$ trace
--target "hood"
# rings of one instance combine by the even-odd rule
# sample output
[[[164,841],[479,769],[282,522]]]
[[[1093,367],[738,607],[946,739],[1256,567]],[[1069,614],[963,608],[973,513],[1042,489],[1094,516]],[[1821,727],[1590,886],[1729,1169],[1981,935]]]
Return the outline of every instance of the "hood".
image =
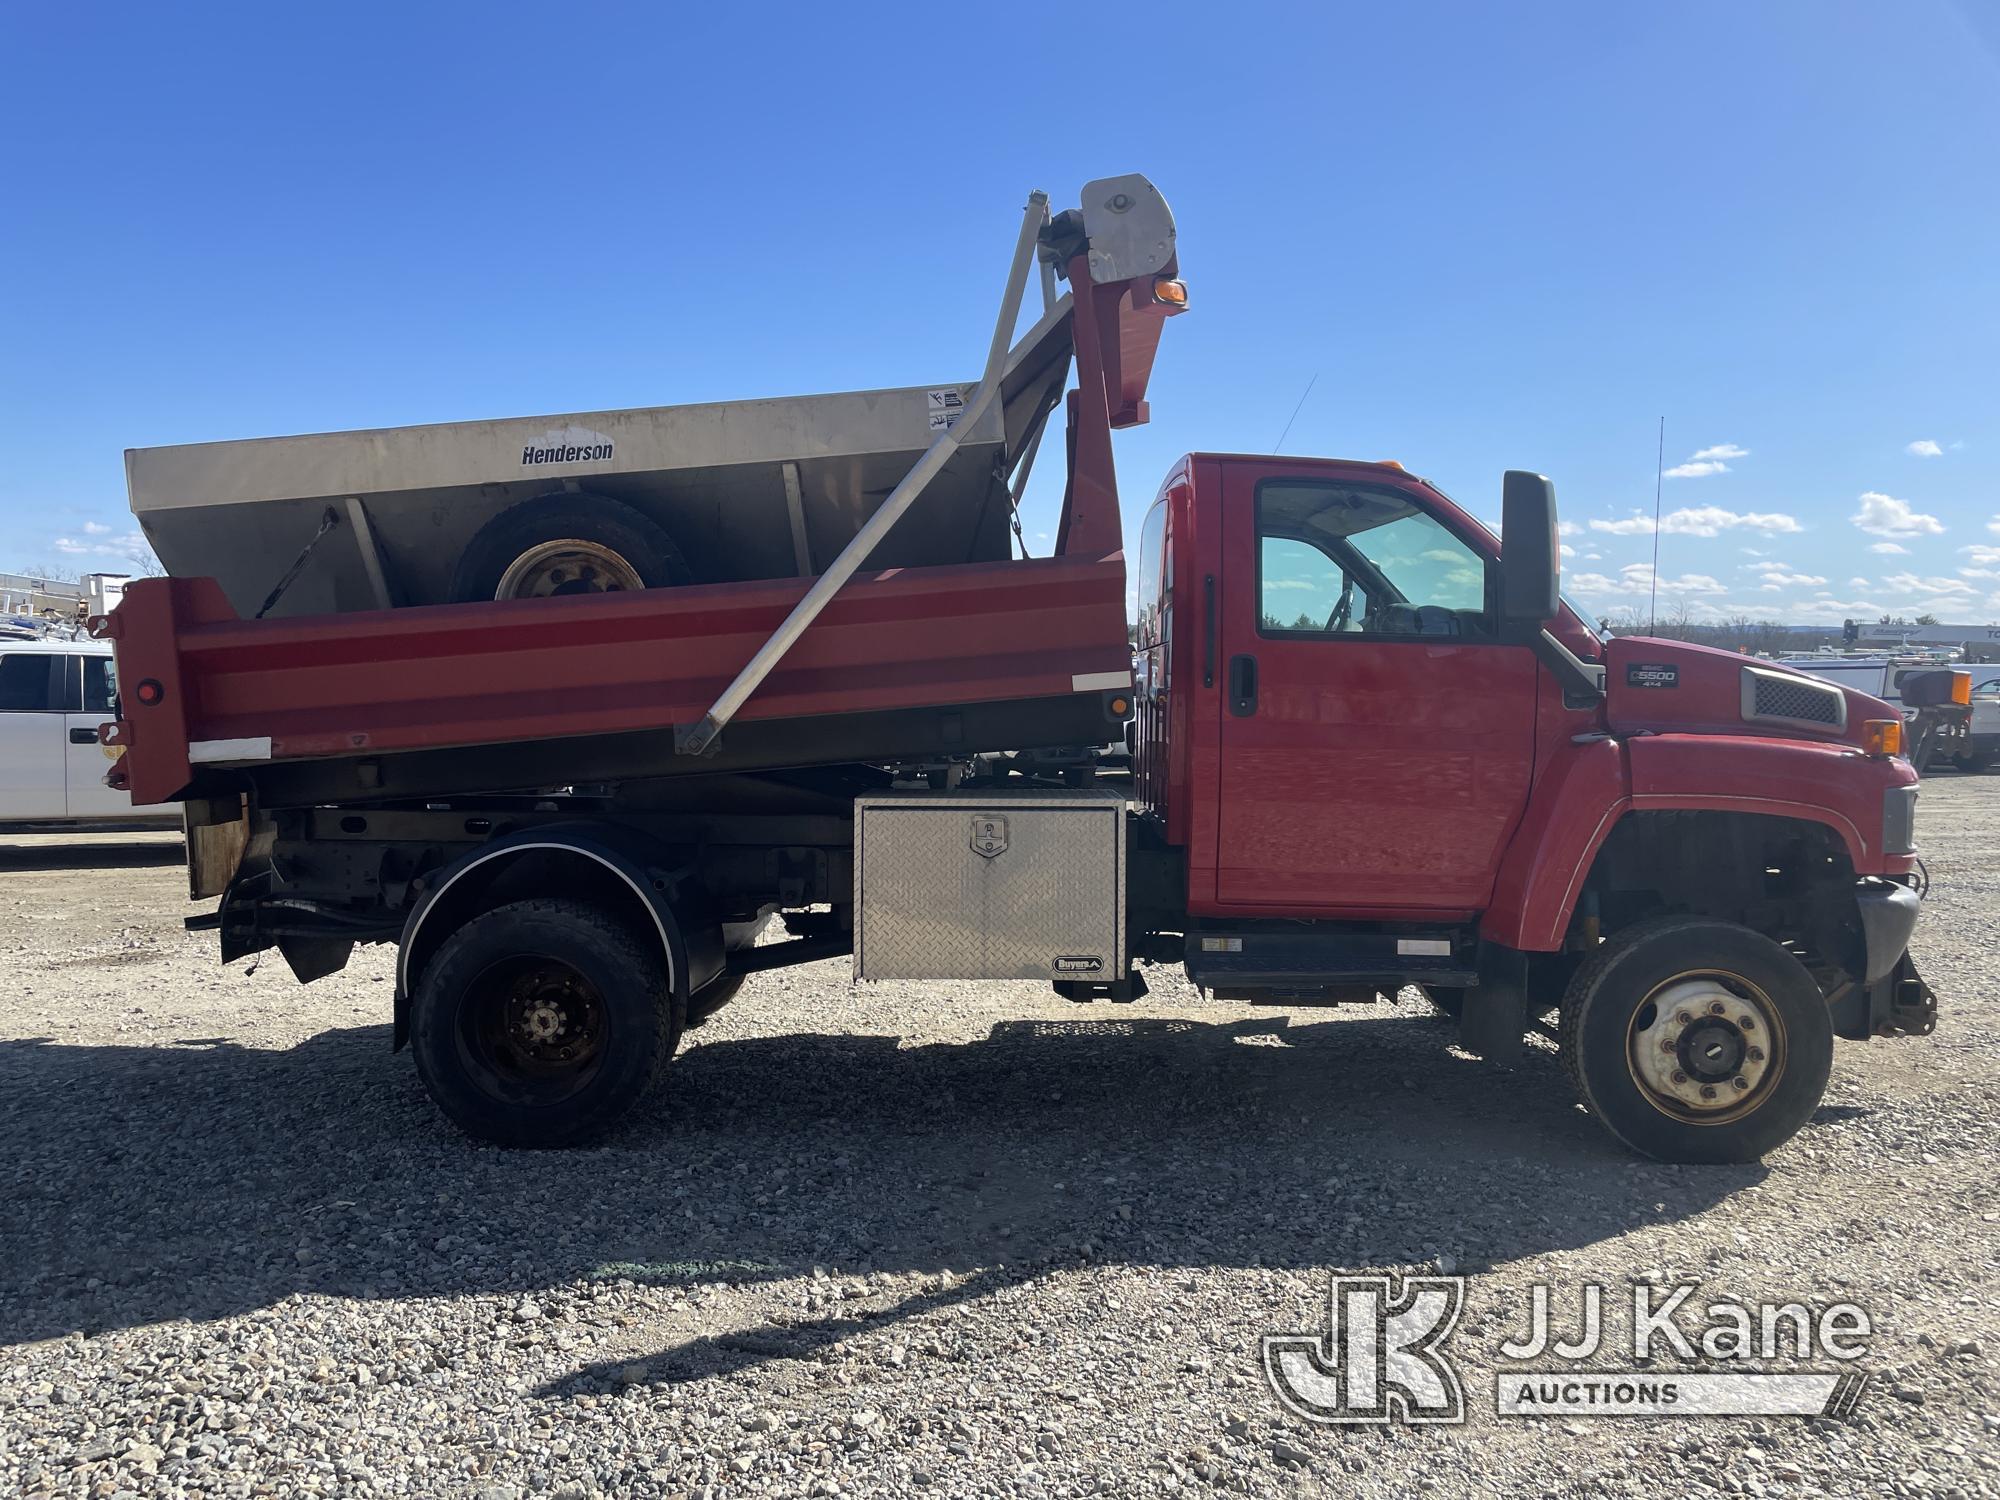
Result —
[[[1644,637],[1617,637],[1606,648],[1606,715],[1610,732],[1621,735],[1647,731],[1729,733],[1861,744],[1861,725],[1867,720],[1899,719],[1901,714],[1880,699],[1751,657],[1699,645]]]

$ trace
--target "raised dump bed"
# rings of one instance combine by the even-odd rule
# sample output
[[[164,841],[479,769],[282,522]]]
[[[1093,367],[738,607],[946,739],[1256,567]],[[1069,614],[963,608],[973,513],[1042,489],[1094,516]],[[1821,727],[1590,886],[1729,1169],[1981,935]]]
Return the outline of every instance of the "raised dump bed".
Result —
[[[601,414],[554,429],[542,418],[132,453],[134,505],[174,576],[132,584],[120,609],[92,629],[117,641],[122,712],[104,742],[126,748],[113,777],[134,792],[298,806],[671,775],[1106,743],[1130,708],[1124,560],[1110,433],[1146,419],[1144,395],[1164,320],[1184,306],[1169,211],[1152,184],[1135,175],[1087,184],[1083,208],[1050,217],[1042,194],[1029,202],[984,371],[975,385]],[[1053,557],[1013,559],[1010,518],[1045,421],[1060,400],[1073,358],[1078,388],[1068,396],[1067,487]],[[486,479],[552,448],[574,481]],[[1043,265],[1044,311],[1025,337],[1009,346],[1034,262]],[[676,561],[666,577],[647,571],[662,555]]]

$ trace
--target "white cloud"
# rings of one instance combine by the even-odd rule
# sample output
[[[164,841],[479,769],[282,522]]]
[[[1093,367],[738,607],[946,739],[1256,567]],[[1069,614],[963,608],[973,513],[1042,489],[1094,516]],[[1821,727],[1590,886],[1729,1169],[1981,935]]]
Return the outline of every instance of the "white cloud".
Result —
[[[1583,529],[1581,524],[1572,520],[1565,519],[1558,522],[1558,532],[1560,536],[1567,537],[1579,534]]]
[[[1732,443],[1725,443],[1697,450],[1692,456],[1694,461],[1713,460],[1740,459],[1749,456],[1749,450]]]
[[[1925,577],[1909,573],[1899,573],[1882,579],[1883,587],[1902,593],[1932,596],[1971,593],[1976,592],[1973,586],[1957,578]]]
[[[1889,540],[1872,544],[1870,550],[1875,553],[1885,555],[1908,555],[1908,548]]]
[[[1866,578],[1857,576],[1849,578],[1848,583],[1850,587],[1864,589],[1871,586],[1870,581]]]
[[[1626,564],[1615,578],[1601,573],[1587,572],[1574,575],[1568,582],[1579,593],[1595,595],[1645,595],[1653,592],[1653,570],[1649,563]],[[1686,574],[1676,578],[1662,576],[1657,582],[1661,594],[1723,594],[1728,589],[1710,575]]]
[[[1720,461],[1689,461],[1664,470],[1664,477],[1679,478],[1699,478],[1730,471],[1728,465]]]
[[[109,527],[86,522],[81,529],[91,541],[68,536],[57,537],[50,544],[51,550],[63,556],[93,558],[128,563],[138,556],[151,557],[150,546],[143,534],[138,529],[111,536]]]
[[[1780,567],[1774,567],[1765,571],[1762,576],[1765,587],[1816,587],[1826,584],[1828,580],[1819,576],[1787,571]]]
[[[1912,456],[1923,457],[1934,457],[1941,456],[1943,451],[1939,443],[1933,440],[1916,440],[1907,445],[1906,452]]]
[[[1576,554],[1575,549],[1567,544],[1559,544],[1559,551],[1561,556],[1566,557],[1574,557]]]
[[[1602,553],[1593,549],[1581,555],[1584,561],[1602,561]]]
[[[2000,564],[2000,547],[1971,544],[1958,549],[1975,565],[1985,567]]]
[[[1866,600],[1840,601],[1823,595],[1811,600],[1793,604],[1787,608],[1787,613],[1798,619],[1838,621],[1850,618],[1878,616],[1886,612],[1885,607],[1875,602]]]
[[[1957,571],[1962,577],[1986,580],[2000,580],[2000,571],[1989,567],[1961,567]]]
[[[1901,537],[1941,534],[1946,528],[1934,516],[1914,511],[1910,502],[1879,492],[1869,491],[1859,497],[1860,507],[1851,518],[1852,524],[1866,532],[1884,537]]]
[[[1678,509],[1665,515],[1659,523],[1662,533],[1713,538],[1725,530],[1743,528],[1769,535],[1797,533],[1805,530],[1793,516],[1781,513],[1734,512],[1716,505]],[[1589,524],[1593,530],[1622,535],[1650,535],[1653,529],[1652,519],[1642,514],[1614,521],[1592,519]]]

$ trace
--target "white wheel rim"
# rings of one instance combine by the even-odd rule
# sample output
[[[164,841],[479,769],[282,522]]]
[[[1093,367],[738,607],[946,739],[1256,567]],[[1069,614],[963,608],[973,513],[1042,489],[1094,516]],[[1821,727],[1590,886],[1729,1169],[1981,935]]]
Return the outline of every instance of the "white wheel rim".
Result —
[[[508,567],[495,590],[495,599],[537,598],[568,594],[638,591],[647,587],[634,566],[615,550],[598,542],[577,538],[564,538],[543,543],[524,552]]]
[[[1627,1065],[1642,1095],[1660,1112],[1698,1124],[1724,1124],[1741,1118],[1761,1106],[1784,1071],[1786,1033],[1776,1008],[1760,990],[1735,976],[1698,972],[1679,976],[1657,987],[1634,1011],[1627,1033]]]

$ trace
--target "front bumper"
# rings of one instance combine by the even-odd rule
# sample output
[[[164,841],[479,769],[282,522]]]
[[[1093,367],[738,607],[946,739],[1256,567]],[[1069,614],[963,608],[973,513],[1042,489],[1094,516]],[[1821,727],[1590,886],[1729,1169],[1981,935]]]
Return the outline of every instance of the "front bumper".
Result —
[[[1919,975],[1907,951],[1920,908],[1920,899],[1914,889],[1887,881],[1868,880],[1856,890],[1856,903],[1865,941],[1864,973],[1835,994],[1831,1007],[1835,1034],[1852,1040],[1891,1034],[1927,1035],[1936,1028],[1937,997]]]

